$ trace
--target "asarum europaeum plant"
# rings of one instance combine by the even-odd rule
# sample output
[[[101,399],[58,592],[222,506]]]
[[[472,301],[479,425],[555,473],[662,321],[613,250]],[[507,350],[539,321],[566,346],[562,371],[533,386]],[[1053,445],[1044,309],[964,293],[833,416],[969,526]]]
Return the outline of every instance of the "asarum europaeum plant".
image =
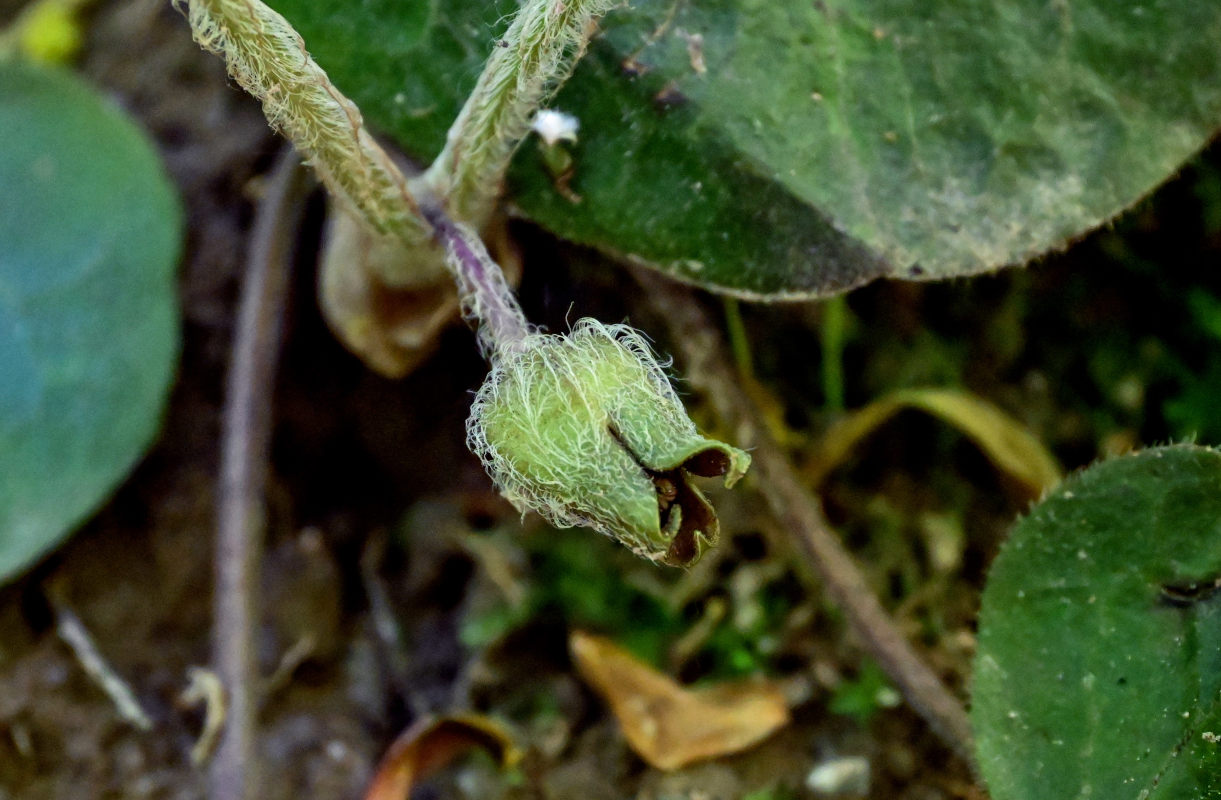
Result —
[[[564,81],[584,49],[598,16],[610,7],[608,0],[526,0],[489,59],[476,87],[451,129],[445,150],[424,174],[409,181],[364,128],[359,110],[332,85],[287,20],[258,0],[188,0],[190,21],[199,44],[224,56],[236,81],[262,101],[268,118],[309,160],[332,193],[372,230],[396,237],[403,245],[402,270],[440,255],[458,285],[464,315],[475,325],[480,346],[492,369],[477,396],[467,426],[467,439],[502,493],[521,511],[534,510],[558,527],[585,525],[616,538],[645,558],[677,566],[692,565],[719,538],[716,512],[689,477],[722,477],[727,488],[743,476],[751,461],[748,453],[699,435],[644,336],[629,327],[582,319],[567,336],[533,330],[476,231],[490,214],[510,158],[543,102]],[[392,270],[382,277],[391,286],[402,281]]]

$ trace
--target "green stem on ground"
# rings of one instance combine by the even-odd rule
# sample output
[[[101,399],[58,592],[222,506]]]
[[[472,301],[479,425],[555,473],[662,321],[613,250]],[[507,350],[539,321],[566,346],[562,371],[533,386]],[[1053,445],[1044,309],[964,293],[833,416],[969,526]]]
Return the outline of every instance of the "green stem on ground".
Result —
[[[722,298],[725,318],[726,331],[737,369],[740,375],[745,378],[753,377],[754,372],[752,355],[749,342],[741,314],[739,301],[734,298],[726,296]]]

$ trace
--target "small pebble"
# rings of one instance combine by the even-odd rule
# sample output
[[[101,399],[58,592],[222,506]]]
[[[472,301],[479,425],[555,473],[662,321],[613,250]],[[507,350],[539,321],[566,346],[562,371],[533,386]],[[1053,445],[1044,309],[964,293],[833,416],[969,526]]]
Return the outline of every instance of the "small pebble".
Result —
[[[818,795],[823,797],[864,796],[868,794],[870,781],[870,764],[867,758],[860,756],[848,756],[830,759],[818,764],[809,774],[806,779],[806,786]]]

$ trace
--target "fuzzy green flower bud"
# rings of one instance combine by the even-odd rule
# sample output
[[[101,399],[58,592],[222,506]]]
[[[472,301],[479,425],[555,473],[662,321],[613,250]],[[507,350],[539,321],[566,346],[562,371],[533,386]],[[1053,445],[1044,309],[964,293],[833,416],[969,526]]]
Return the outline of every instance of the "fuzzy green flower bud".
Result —
[[[503,495],[522,511],[535,510],[557,527],[587,526],[618,539],[639,555],[675,566],[690,566],[718,539],[719,525],[714,509],[689,476],[722,477],[730,487],[746,472],[751,459],[746,452],[699,435],[645,339],[630,327],[582,319],[568,336],[532,333],[497,362],[475,399],[467,426],[469,447],[479,456]]]

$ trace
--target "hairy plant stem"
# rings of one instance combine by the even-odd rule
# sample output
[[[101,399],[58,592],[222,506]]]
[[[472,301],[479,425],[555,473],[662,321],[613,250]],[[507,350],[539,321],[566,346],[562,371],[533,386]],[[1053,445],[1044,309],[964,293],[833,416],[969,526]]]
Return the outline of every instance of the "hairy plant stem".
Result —
[[[257,795],[257,752],[255,733],[259,681],[254,660],[260,562],[265,521],[263,493],[270,447],[271,403],[280,338],[280,323],[296,232],[296,221],[304,205],[306,175],[293,152],[285,150],[275,165],[266,195],[257,211],[247,257],[247,265],[234,340],[222,427],[221,471],[218,492],[214,598],[213,657],[217,674],[228,694],[228,716],[208,775],[210,800],[247,800]]]
[[[324,71],[309,55],[301,37],[285,18],[259,0],[176,0],[187,3],[187,14],[195,40],[205,49],[223,57],[234,80],[261,102],[270,125],[283,133],[304,156],[331,193],[353,208],[373,230],[397,236],[406,247],[427,248],[432,233],[409,189],[406,177],[369,133],[355,104],[335,88]]]
[[[757,484],[774,514],[817,573],[831,599],[841,608],[852,630],[913,707],[944,742],[973,767],[974,761],[973,737],[966,712],[961,704],[910,644],[875,597],[858,567],[828,526],[814,497],[802,486],[794,468],[769,433],[757,408],[743,390],[729,365],[733,363],[715,327],[688,289],[640,268],[635,272],[649,302],[665,321],[685,361],[690,384],[704,393],[716,414],[743,446],[751,446]]]
[[[448,132],[445,148],[413,186],[421,197],[428,199],[424,215],[446,252],[446,263],[458,284],[464,317],[477,321],[480,350],[492,363],[520,348],[531,330],[498,265],[491,259],[477,234],[494,207],[512,154],[530,129],[532,118],[545,99],[563,83],[584,51],[597,18],[613,5],[612,0],[526,0],[488,59],[474,89]]]
[[[415,197],[439,206],[454,220],[482,228],[499,196],[502,180],[514,150],[529,131],[535,110],[565,81],[585,48],[597,17],[614,5],[608,0],[527,0],[488,59],[475,88],[450,129],[444,149],[425,173],[411,183],[367,131],[358,108],[335,88],[323,70],[310,57],[301,38],[286,19],[259,0],[175,0],[186,3],[194,38],[204,48],[223,57],[235,81],[261,101],[270,124],[283,132],[306,157],[330,191],[350,204],[375,231],[397,235],[408,247],[426,247],[432,234]]]
[[[534,113],[567,78],[584,51],[597,19],[615,4],[610,0],[525,0],[500,42],[489,57],[475,87],[449,131],[443,151],[418,181],[442,206],[451,218],[480,228],[498,199],[504,175],[514,150],[529,131]]]
[[[489,255],[481,239],[470,227],[449,220],[441,211],[428,211],[427,215],[446,253],[446,263],[457,284],[464,318],[476,324],[480,352],[493,364],[509,353],[520,348],[531,330],[520,306],[508,285],[501,268]]]
[[[310,57],[301,38],[286,19],[259,0],[173,0],[185,4],[194,37],[203,48],[223,56],[233,79],[262,102],[266,118],[303,154],[333,195],[374,231],[400,244],[401,252],[384,247],[378,258],[325,265],[324,286],[341,287],[348,302],[321,300],[328,321],[347,346],[383,372],[399,366],[378,344],[394,338],[380,328],[370,299],[390,291],[426,285],[444,258],[457,280],[467,316],[480,318],[480,347],[490,359],[528,330],[501,274],[472,233],[484,228],[496,203],[511,156],[528,131],[538,106],[566,79],[585,48],[598,15],[610,8],[613,0],[526,0],[489,58],[473,92],[451,128],[444,149],[426,173],[410,181],[367,130],[357,107],[336,89],[320,66]]]

